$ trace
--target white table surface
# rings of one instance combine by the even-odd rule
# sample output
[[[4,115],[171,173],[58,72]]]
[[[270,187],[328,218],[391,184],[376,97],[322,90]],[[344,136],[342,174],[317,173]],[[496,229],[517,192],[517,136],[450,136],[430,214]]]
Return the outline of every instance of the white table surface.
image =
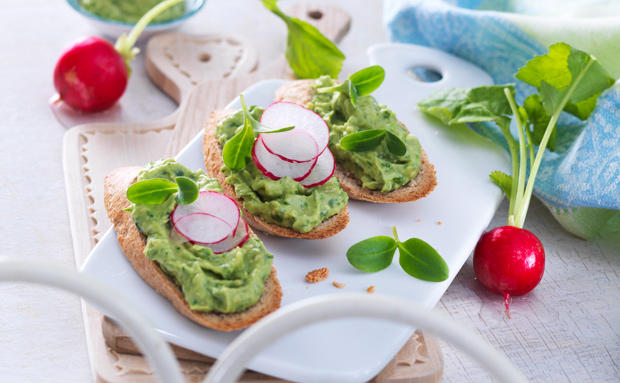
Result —
[[[547,252],[546,274],[534,293],[512,299],[512,320],[504,317],[501,297],[488,292],[474,280],[470,258],[436,309],[474,329],[495,346],[503,350],[533,382],[620,382],[620,256],[617,249],[583,241],[564,232],[540,203],[534,200],[525,225],[539,236]],[[78,37],[97,33],[62,0],[5,1],[0,2],[0,117],[0,234],[0,255],[32,260],[50,260],[71,268],[74,264],[62,169],[62,138],[66,129],[57,123],[46,102],[53,92],[52,77],[53,66],[64,46]],[[40,287],[15,283],[0,284],[0,382],[83,382],[91,380],[79,299],[66,293]],[[284,51],[284,25],[263,10],[258,0],[209,0],[202,12],[182,27],[181,32],[242,34],[255,43],[261,60],[269,60]],[[353,15],[352,30],[340,46],[348,56],[343,72],[347,73],[366,64],[365,47],[387,40],[380,23],[381,5],[379,1],[346,0],[337,3]],[[122,102],[134,112],[123,119],[147,121],[167,115],[175,109],[175,104],[150,83],[145,76],[142,59],[133,63],[134,73]],[[445,382],[480,382],[489,380],[485,372],[467,357],[443,343]],[[507,206],[503,203],[489,227],[504,225]],[[328,1],[313,1],[317,3],[336,3]]]

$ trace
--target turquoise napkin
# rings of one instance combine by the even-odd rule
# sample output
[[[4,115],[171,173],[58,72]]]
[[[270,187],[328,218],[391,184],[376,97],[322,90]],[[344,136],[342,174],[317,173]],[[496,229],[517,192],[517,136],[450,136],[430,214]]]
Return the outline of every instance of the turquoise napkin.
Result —
[[[385,0],[384,18],[391,40],[434,47],[471,61],[489,73],[496,83],[517,83],[517,99],[520,103],[534,89],[512,77],[517,70],[533,57],[546,52],[549,45],[558,42],[565,42],[596,57],[614,78],[620,77],[620,17],[604,17],[608,15],[620,15],[620,2],[598,0],[522,0]],[[618,81],[615,86],[602,94],[592,115],[584,122],[564,113],[558,124],[556,152],[547,151],[537,177],[534,191],[564,228],[578,236],[590,240],[609,239],[620,244],[620,86]],[[478,132],[504,145],[504,140],[493,125],[471,126]]]

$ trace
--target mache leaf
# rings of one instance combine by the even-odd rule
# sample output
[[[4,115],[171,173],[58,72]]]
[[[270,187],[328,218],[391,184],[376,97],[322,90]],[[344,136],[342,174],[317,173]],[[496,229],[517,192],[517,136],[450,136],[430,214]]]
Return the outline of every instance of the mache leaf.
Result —
[[[548,115],[553,115],[560,107],[564,98],[568,96],[568,101],[564,107],[565,111],[583,120],[589,116],[596,105],[596,98],[606,89],[612,86],[615,81],[596,59],[588,54],[563,43],[558,43],[550,46],[548,53],[536,57],[527,62],[525,66],[519,69],[515,77],[537,88],[540,93],[542,103]]]
[[[181,204],[185,205],[193,202],[197,199],[199,194],[199,190],[197,184],[190,178],[183,176],[175,177],[175,181],[178,186],[178,190],[177,201]]]
[[[411,238],[403,242],[398,242],[399,255],[399,262],[404,271],[414,277],[425,281],[438,282],[446,280],[449,276],[449,268],[445,261],[433,247],[423,240],[416,238]]]
[[[365,130],[347,135],[341,138],[339,144],[346,150],[354,152],[362,152],[374,149],[382,143],[386,133],[386,129],[372,129],[370,130]]]
[[[511,176],[503,172],[499,171],[493,171],[489,176],[492,182],[500,188],[504,193],[509,200],[511,199],[512,189],[512,184],[513,180]]]
[[[385,78],[385,71],[380,65],[372,65],[356,72],[349,77],[352,84],[357,90],[357,96],[365,96],[370,94],[381,85]]]
[[[375,236],[356,243],[348,249],[346,255],[349,262],[358,270],[368,272],[376,272],[384,269],[391,265],[392,261],[397,245],[396,241],[392,238],[387,236]]]
[[[129,187],[126,193],[127,199],[131,202],[136,204],[153,205],[159,205],[166,201],[170,195],[178,191],[178,185],[175,183],[163,178],[156,178],[136,182]]]
[[[322,75],[328,75],[332,77],[337,77],[341,69],[345,56],[339,49],[314,26],[304,21],[294,17],[290,17],[281,11],[277,4],[277,0],[262,0],[263,5],[286,23],[288,29],[287,44],[285,55],[290,66],[297,78],[316,78]]]
[[[397,156],[402,156],[406,154],[407,148],[404,142],[396,135],[386,130],[385,138],[387,147],[389,151],[393,154]]]

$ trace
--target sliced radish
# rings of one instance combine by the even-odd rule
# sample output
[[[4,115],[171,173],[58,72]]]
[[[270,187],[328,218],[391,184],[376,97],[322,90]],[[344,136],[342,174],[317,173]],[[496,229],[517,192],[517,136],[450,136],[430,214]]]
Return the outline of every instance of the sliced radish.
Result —
[[[275,102],[266,108],[263,112],[261,119],[261,123],[273,129],[279,129],[291,126],[296,127],[291,132],[297,130],[303,130],[312,135],[318,146],[318,154],[322,153],[328,144],[329,138],[329,129],[327,123],[317,113],[298,104],[287,102]],[[286,159],[297,161],[298,155],[292,155]],[[264,143],[272,150],[271,141]],[[285,155],[277,150],[274,151],[283,156]],[[294,141],[288,144],[295,145]]]
[[[335,169],[335,161],[333,155],[329,149],[326,149],[318,158],[316,164],[308,176],[299,182],[307,188],[323,184],[329,180],[334,173]]]
[[[196,201],[187,205],[178,204],[175,208],[171,216],[172,222],[175,226],[179,220],[188,215],[196,213],[203,213],[212,215],[226,222],[231,229],[236,228],[239,223],[240,215],[239,208],[234,200],[222,193],[211,191],[201,191]]]
[[[256,139],[252,152],[252,157],[258,169],[266,176],[274,180],[277,180],[283,177],[290,177],[296,181],[300,181],[310,174],[318,159],[316,158],[310,161],[302,162],[292,162],[286,161],[271,153],[265,148],[262,138],[260,137]]]
[[[218,254],[226,252],[231,250],[236,247],[241,246],[246,242],[249,237],[249,229],[247,224],[243,218],[241,218],[238,226],[235,230],[235,234],[227,238],[223,241],[219,243],[207,245],[214,253]]]
[[[177,232],[191,242],[201,244],[217,244],[233,236],[233,227],[220,218],[210,214],[204,213],[194,213],[183,216],[174,223],[174,227]]]
[[[265,147],[270,153],[275,155],[288,162],[305,162],[314,160],[324,148],[319,149],[313,135],[305,130],[294,128],[296,129],[277,133],[261,134],[259,135]]]

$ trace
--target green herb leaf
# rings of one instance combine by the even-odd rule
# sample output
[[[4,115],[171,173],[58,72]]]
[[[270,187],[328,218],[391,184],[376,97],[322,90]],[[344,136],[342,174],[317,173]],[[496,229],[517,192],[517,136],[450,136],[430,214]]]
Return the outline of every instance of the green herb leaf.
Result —
[[[385,76],[385,71],[380,65],[373,65],[358,71],[348,77],[352,84],[357,90],[357,96],[365,96],[370,94],[380,86],[384,80]]]
[[[568,97],[568,101],[563,109],[568,112],[583,120],[589,116],[595,107],[597,98],[601,92],[613,85],[615,81],[602,66],[602,65],[591,56],[564,43],[558,43],[550,46],[548,53],[534,58],[518,71],[516,78],[536,87],[540,93],[542,103],[548,115],[552,116],[561,105],[564,97]]]
[[[231,139],[227,141],[223,148],[223,160],[226,166],[233,170],[237,170],[245,168],[246,164],[246,158],[250,157],[252,148],[254,144],[255,138],[253,128],[253,124],[259,124],[250,114],[246,105],[243,94],[240,94],[240,99],[242,106],[244,118],[244,124],[241,130],[234,135]]]
[[[384,269],[391,265],[392,261],[397,245],[396,241],[392,238],[387,236],[376,236],[364,240],[355,244],[348,249],[346,255],[348,260],[356,269],[367,272],[376,272]]]
[[[513,180],[511,176],[507,174],[500,171],[493,171],[489,176],[492,182],[496,185],[502,190],[509,200],[511,199],[512,189],[512,184]]]
[[[187,177],[183,176],[175,177],[175,181],[178,186],[178,191],[177,200],[179,204],[185,205],[189,204],[193,202],[197,199],[199,194],[199,190],[197,184],[191,179]]]
[[[126,195],[129,201],[136,204],[151,205],[156,205],[161,204],[167,200],[170,195],[178,191],[178,187],[177,184],[166,179],[160,178],[153,179],[149,179],[137,182],[131,185],[128,189]]]
[[[354,152],[362,152],[371,150],[380,145],[386,134],[386,129],[372,129],[358,132],[347,135],[342,138],[339,143],[344,149]]]
[[[359,95],[359,91],[358,90],[353,84],[350,80],[345,81],[345,82],[348,86],[348,92],[350,99],[351,103],[353,106],[357,106],[357,99]]]
[[[266,134],[283,132],[288,131],[294,129],[294,126],[285,127],[280,129],[272,129],[260,123],[257,124],[259,125],[254,126],[254,132],[259,133],[264,133]]]
[[[284,14],[277,5],[277,0],[262,0],[264,6],[283,20],[286,24],[288,29],[287,46],[285,55],[290,66],[297,78],[316,78],[322,75],[328,75],[332,77],[337,77],[341,69],[345,56],[341,51],[314,26],[302,20]]]
[[[544,109],[540,96],[537,94],[532,94],[524,100],[523,108],[527,114],[527,125],[534,145],[539,146],[551,118]],[[556,128],[554,127],[548,142],[548,147],[551,151],[555,151]]]
[[[507,85],[500,85],[486,86],[469,89],[456,88],[440,90],[432,94],[418,103],[420,110],[439,119],[444,123],[449,125],[473,122],[487,122],[494,121],[500,126],[508,127],[510,123],[511,108],[509,103],[504,94],[504,89],[507,87],[514,96],[515,90],[514,85],[509,84]]]
[[[436,282],[440,282],[446,280],[449,276],[449,269],[447,264],[434,248],[424,241],[417,238],[411,238],[406,241],[398,243],[400,257],[399,262],[404,271],[416,278],[427,281]]]
[[[386,142],[388,150],[393,154],[397,156],[402,156],[407,153],[407,149],[405,143],[397,136],[389,131],[386,130]]]

